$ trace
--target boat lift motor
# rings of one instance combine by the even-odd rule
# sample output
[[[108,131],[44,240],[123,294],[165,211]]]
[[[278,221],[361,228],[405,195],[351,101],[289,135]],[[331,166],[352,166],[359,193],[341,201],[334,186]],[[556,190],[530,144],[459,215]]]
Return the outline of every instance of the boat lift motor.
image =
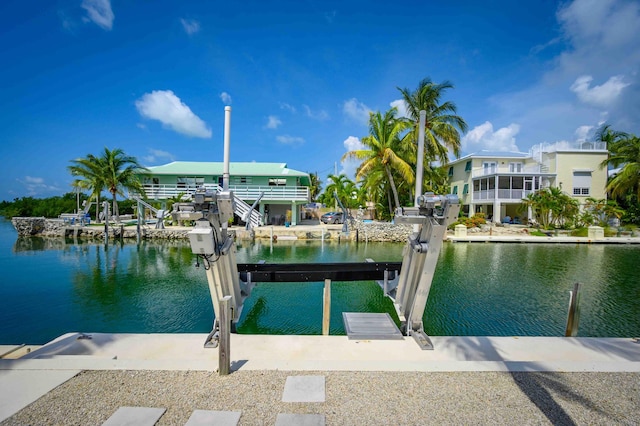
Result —
[[[428,192],[418,197],[417,201],[418,207],[401,207],[396,210],[395,223],[420,225],[418,232],[410,236],[403,252],[403,260],[399,277],[397,287],[389,292],[388,296],[392,299],[401,323],[401,331],[406,335],[411,335],[422,349],[433,349],[433,344],[424,331],[423,320],[428,297],[439,255],[448,225],[457,219],[460,209],[459,198],[455,195],[451,194],[443,196]]]

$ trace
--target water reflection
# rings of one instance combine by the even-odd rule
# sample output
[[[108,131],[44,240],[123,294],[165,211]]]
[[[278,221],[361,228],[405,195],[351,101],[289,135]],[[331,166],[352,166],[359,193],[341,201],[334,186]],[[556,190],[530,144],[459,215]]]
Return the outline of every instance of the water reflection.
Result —
[[[209,332],[213,313],[204,271],[194,267],[195,261],[186,242],[143,242],[139,244],[114,242],[107,246],[100,242],[69,243],[61,239],[17,238],[12,230],[0,227],[0,263],[5,279],[0,289],[0,343],[43,343],[68,331],[107,332]],[[640,336],[640,285],[637,278],[637,262],[640,246],[526,244],[446,244],[442,249],[425,315],[425,330],[432,335],[563,335],[569,292],[575,282],[583,282],[580,336]],[[241,332],[283,334],[321,334],[322,283],[274,283],[258,285],[246,303],[239,327]],[[237,262],[356,262],[370,258],[380,261],[401,261],[404,244],[361,243],[357,245],[332,241],[277,241],[258,241],[254,243],[240,242],[237,247]],[[391,302],[374,282],[348,283],[334,282],[332,286],[331,334],[344,333],[341,312],[395,312]]]

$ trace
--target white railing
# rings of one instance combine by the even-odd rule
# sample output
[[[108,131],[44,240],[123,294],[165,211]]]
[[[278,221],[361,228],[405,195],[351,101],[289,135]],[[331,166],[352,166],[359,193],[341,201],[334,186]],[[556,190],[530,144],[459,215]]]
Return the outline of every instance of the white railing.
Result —
[[[497,189],[497,198],[496,197],[496,190],[492,189],[493,190],[489,190],[473,191],[473,200],[496,200],[494,199],[505,200],[521,200],[527,196],[527,195],[536,192],[531,190],[517,189]]]
[[[255,200],[264,192],[263,201],[302,201],[309,202],[310,199],[309,188],[302,186],[254,186],[230,185],[229,189],[239,198],[243,200]],[[144,184],[146,199],[161,200],[175,197],[180,194],[189,195],[195,193],[198,187],[193,185]],[[206,188],[215,191],[218,189],[219,185],[205,185]]]
[[[538,165],[531,165],[525,166],[519,170],[515,171],[511,171],[508,167],[492,168],[477,168],[472,171],[472,177],[479,177],[493,175],[508,175],[514,175],[512,174],[521,175],[532,175],[536,174],[545,173],[542,169],[542,165],[536,164]]]

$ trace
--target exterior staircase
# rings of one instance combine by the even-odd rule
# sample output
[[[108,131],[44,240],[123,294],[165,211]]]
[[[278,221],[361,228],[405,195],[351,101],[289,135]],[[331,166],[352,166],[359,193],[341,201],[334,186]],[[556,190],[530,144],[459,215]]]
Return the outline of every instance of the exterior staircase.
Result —
[[[264,225],[261,214],[256,210],[251,210],[251,206],[249,205],[240,198],[234,194],[234,213],[239,216],[242,220],[246,222],[250,222],[252,227],[259,227]],[[249,212],[251,212],[250,217],[246,218]],[[221,191],[221,188],[218,188],[218,191]]]

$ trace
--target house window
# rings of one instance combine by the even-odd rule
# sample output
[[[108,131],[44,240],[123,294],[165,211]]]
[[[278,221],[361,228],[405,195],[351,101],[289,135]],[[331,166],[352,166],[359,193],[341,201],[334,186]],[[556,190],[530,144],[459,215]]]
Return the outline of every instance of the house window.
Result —
[[[514,173],[522,173],[524,168],[524,166],[522,162],[511,162],[513,163],[509,163],[509,172]]]
[[[449,177],[453,176],[453,166],[450,166],[448,172],[448,176],[451,176]]]
[[[466,172],[470,172],[472,169],[472,161],[470,160],[466,162],[465,169]]]
[[[458,192],[458,186],[456,185],[452,187],[452,194],[456,194],[457,196]]]
[[[271,186],[286,186],[286,179],[280,178],[269,178],[268,185]]]
[[[234,179],[234,183],[242,185],[251,184],[252,180],[251,177],[241,176],[239,177],[235,177]]]
[[[494,162],[484,162],[483,165],[484,174],[494,174],[496,171],[496,163]]]
[[[591,179],[591,171],[573,171],[573,195],[578,196],[586,196],[590,195]]]
[[[469,185],[468,184],[464,184],[463,193],[463,195],[468,193],[469,187]]]

